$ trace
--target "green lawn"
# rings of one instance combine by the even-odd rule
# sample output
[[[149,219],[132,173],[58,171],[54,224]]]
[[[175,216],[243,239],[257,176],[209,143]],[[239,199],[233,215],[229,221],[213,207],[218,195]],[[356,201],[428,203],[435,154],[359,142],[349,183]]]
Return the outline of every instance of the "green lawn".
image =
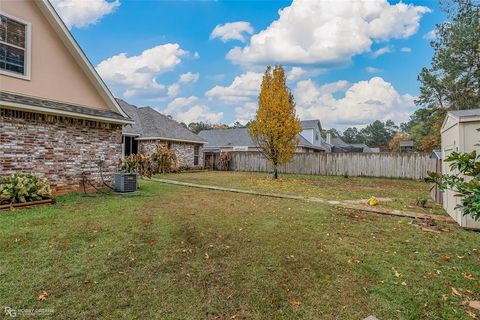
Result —
[[[391,202],[380,202],[380,207],[434,214],[446,214],[442,207],[432,201],[429,194],[430,184],[424,182],[411,180],[356,177],[326,176],[282,174],[278,181],[271,180],[265,173],[241,172],[209,171],[207,172],[190,172],[175,174],[160,175],[156,177],[180,181],[242,189],[254,190],[263,192],[280,193],[322,198],[329,200],[356,200],[367,199],[373,196],[380,198],[392,198]],[[428,199],[427,209],[417,205],[417,200],[422,198]]]
[[[373,313],[380,319],[469,319],[466,308],[461,305],[462,300],[480,300],[480,234],[463,230],[451,224],[442,226],[443,231],[439,233],[423,231],[409,220],[334,208],[323,204],[213,191],[143,181],[141,193],[129,196],[89,194],[60,197],[56,205],[17,211],[0,213],[0,305],[20,309],[53,309],[52,319],[362,319]],[[44,290],[48,295],[44,301],[37,299]]]

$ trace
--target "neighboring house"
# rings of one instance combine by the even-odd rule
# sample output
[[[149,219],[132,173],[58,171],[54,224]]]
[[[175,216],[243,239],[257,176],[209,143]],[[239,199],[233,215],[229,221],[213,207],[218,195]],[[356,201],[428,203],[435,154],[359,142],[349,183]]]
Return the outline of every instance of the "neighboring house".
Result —
[[[134,124],[125,126],[123,130],[123,155],[127,156],[133,153],[152,154],[157,144],[166,146],[174,151],[177,157],[177,166],[182,167],[203,167],[203,150],[204,140],[184,127],[179,123],[168,117],[149,107],[137,107],[126,102],[118,98],[117,100],[121,107],[135,122]]]
[[[402,140],[404,141],[399,141],[399,146],[401,154],[402,153],[409,152],[413,152],[414,150],[414,141],[412,140]]]
[[[326,151],[330,153],[331,145],[327,144],[325,140],[322,138],[321,133],[322,129],[320,120],[302,120],[301,123],[302,131],[300,135],[313,145],[318,147],[322,147]]]
[[[348,152],[359,153],[370,153],[379,152],[379,149],[375,148],[369,148],[367,145],[363,144],[349,144],[344,142],[341,138],[337,137],[332,137],[330,133],[327,133],[327,137],[326,142],[332,146],[331,148],[331,152],[340,153]]]
[[[207,142],[204,147],[205,167],[211,168],[215,168],[218,160],[218,156],[221,152],[236,151],[246,151],[259,152],[257,147],[249,135],[248,128],[234,128],[232,129],[225,129],[205,130],[201,131],[198,135]],[[298,137],[298,143],[296,151],[298,153],[313,152],[325,152],[324,148],[312,144],[299,134]]]
[[[473,109],[469,110],[452,111],[448,112],[441,129],[441,136],[442,156],[445,160],[452,152],[467,153],[475,151],[480,154],[480,148],[479,144],[480,138],[480,134],[477,130],[480,126],[480,109]],[[474,221],[471,216],[464,216],[461,211],[457,207],[460,203],[460,198],[455,196],[456,192],[447,188],[443,194],[443,207],[452,218],[462,227],[476,229],[480,229],[480,221]],[[449,162],[442,162],[442,174],[458,174],[458,171],[451,168]]]
[[[14,1],[1,1],[0,18],[0,175],[7,175],[20,171],[33,173],[48,178],[54,191],[58,193],[77,189],[82,186],[85,177],[93,184],[101,185],[103,176],[108,180],[118,168],[122,147],[122,125],[133,122],[123,111],[115,100],[51,5],[47,0],[16,0]]]

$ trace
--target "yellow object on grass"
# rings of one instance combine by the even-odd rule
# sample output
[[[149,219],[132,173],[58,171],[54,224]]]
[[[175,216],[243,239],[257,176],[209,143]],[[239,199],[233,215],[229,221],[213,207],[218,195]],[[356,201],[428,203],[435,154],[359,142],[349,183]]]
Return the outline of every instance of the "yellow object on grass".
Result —
[[[373,196],[367,201],[367,204],[370,206],[375,206],[379,204],[379,202],[377,198]]]

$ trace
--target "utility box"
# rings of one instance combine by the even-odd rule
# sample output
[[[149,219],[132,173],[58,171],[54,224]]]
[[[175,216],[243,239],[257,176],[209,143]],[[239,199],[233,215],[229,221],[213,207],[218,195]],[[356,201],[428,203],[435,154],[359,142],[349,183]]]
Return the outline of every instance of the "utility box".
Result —
[[[442,151],[443,158],[442,167],[442,174],[457,174],[450,169],[450,162],[445,162],[445,159],[453,152],[466,153],[475,150],[480,154],[480,147],[476,144],[480,144],[480,133],[476,130],[480,128],[480,109],[471,109],[448,112],[441,129]],[[470,229],[480,229],[480,221],[476,221],[470,216],[464,216],[460,210],[455,208],[460,202],[460,198],[455,196],[455,192],[451,190],[446,190],[443,194],[443,207],[452,218],[462,227]]]
[[[136,173],[115,173],[114,176],[114,185],[115,191],[120,192],[132,192],[136,191],[138,186],[137,183],[138,174]]]

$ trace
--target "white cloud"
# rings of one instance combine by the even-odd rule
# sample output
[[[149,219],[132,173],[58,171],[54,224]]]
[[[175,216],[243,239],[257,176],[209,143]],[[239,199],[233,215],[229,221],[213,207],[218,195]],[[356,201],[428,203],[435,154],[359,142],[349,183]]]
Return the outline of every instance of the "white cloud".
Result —
[[[169,103],[167,107],[163,112],[163,113],[167,114],[171,114],[177,111],[182,109],[184,107],[190,105],[198,100],[198,97],[194,96],[189,96],[191,97],[180,97],[176,98]]]
[[[181,75],[180,74],[179,80],[178,82],[183,84],[192,83],[196,83],[199,79],[199,73],[196,73],[188,72]]]
[[[437,32],[435,29],[430,31],[425,34],[424,34],[423,38],[427,40],[435,40],[437,37]]]
[[[263,76],[263,73],[248,72],[241,75],[237,76],[229,86],[216,86],[205,93],[205,96],[209,98],[209,100],[216,98],[226,103],[232,104],[246,102],[250,101],[252,98],[256,98],[260,92],[260,88]]]
[[[251,34],[255,31],[249,22],[241,21],[236,22],[226,23],[221,25],[217,25],[212,32],[210,36],[210,39],[220,38],[224,42],[231,40],[238,40],[242,42],[246,41],[244,34]]]
[[[192,122],[196,122],[200,121],[214,123],[219,123],[222,118],[223,118],[224,114],[223,112],[215,112],[211,111],[207,105],[198,103],[198,97],[194,96],[188,97],[180,97],[176,98],[170,102],[162,113],[170,115],[178,121],[188,124]]]
[[[370,74],[377,73],[383,72],[383,70],[378,68],[372,67],[368,67],[365,69],[367,73],[372,73]]]
[[[301,76],[306,74],[306,70],[300,67],[292,67],[290,71],[287,76],[287,80],[294,80],[300,77]]]
[[[247,124],[246,123],[254,118],[258,107],[257,103],[252,101],[253,102],[247,102],[240,106],[234,108],[236,120],[234,121],[237,121],[243,124]]]
[[[402,52],[409,53],[413,50],[409,47],[402,47],[400,50]]]
[[[374,77],[367,81],[361,81],[351,84],[346,81],[339,81],[324,85],[318,85],[311,80],[303,80],[298,82],[294,90],[294,95],[297,105],[297,112],[301,118],[320,119],[326,127],[360,126],[370,123],[375,119],[386,120],[390,119],[398,123],[408,120],[410,113],[415,109],[414,96],[407,94],[402,95],[398,93],[392,85],[380,77]],[[344,94],[339,99],[338,94]]]
[[[248,44],[244,47],[235,47],[227,54],[227,58],[238,64],[251,64],[274,63],[293,64],[297,63],[308,64],[327,64],[348,62],[352,56],[370,51],[373,41],[387,41],[393,38],[407,38],[416,33],[419,27],[419,22],[423,14],[430,12],[429,8],[400,2],[391,6],[386,0],[362,1],[328,1],[294,0],[291,5],[279,11],[279,18],[271,23],[269,27],[252,36]]]
[[[165,86],[157,81],[157,77],[166,72],[171,71],[181,62],[181,58],[189,53],[181,49],[179,44],[168,44],[160,45],[143,51],[140,55],[128,57],[126,53],[121,53],[111,57],[99,63],[96,68],[99,73],[108,84],[123,93],[124,97],[128,98],[135,97],[154,98],[165,94]],[[175,90],[175,87],[167,89],[173,94]]]
[[[380,48],[375,51],[372,54],[374,58],[378,57],[387,53],[390,53],[394,51],[394,50],[393,46],[386,46],[381,48]]]
[[[212,123],[219,123],[222,118],[223,118],[224,114],[222,111],[217,113],[210,111],[209,107],[205,105],[195,105],[188,109],[183,112],[179,112],[174,116],[177,120],[188,124],[192,122],[198,122],[200,121]]]
[[[52,4],[61,17],[62,19],[69,29],[73,27],[82,28],[96,23],[104,16],[113,13],[120,5],[120,0],[115,0],[110,2],[105,0],[91,0],[87,1],[83,0],[51,0]]]

